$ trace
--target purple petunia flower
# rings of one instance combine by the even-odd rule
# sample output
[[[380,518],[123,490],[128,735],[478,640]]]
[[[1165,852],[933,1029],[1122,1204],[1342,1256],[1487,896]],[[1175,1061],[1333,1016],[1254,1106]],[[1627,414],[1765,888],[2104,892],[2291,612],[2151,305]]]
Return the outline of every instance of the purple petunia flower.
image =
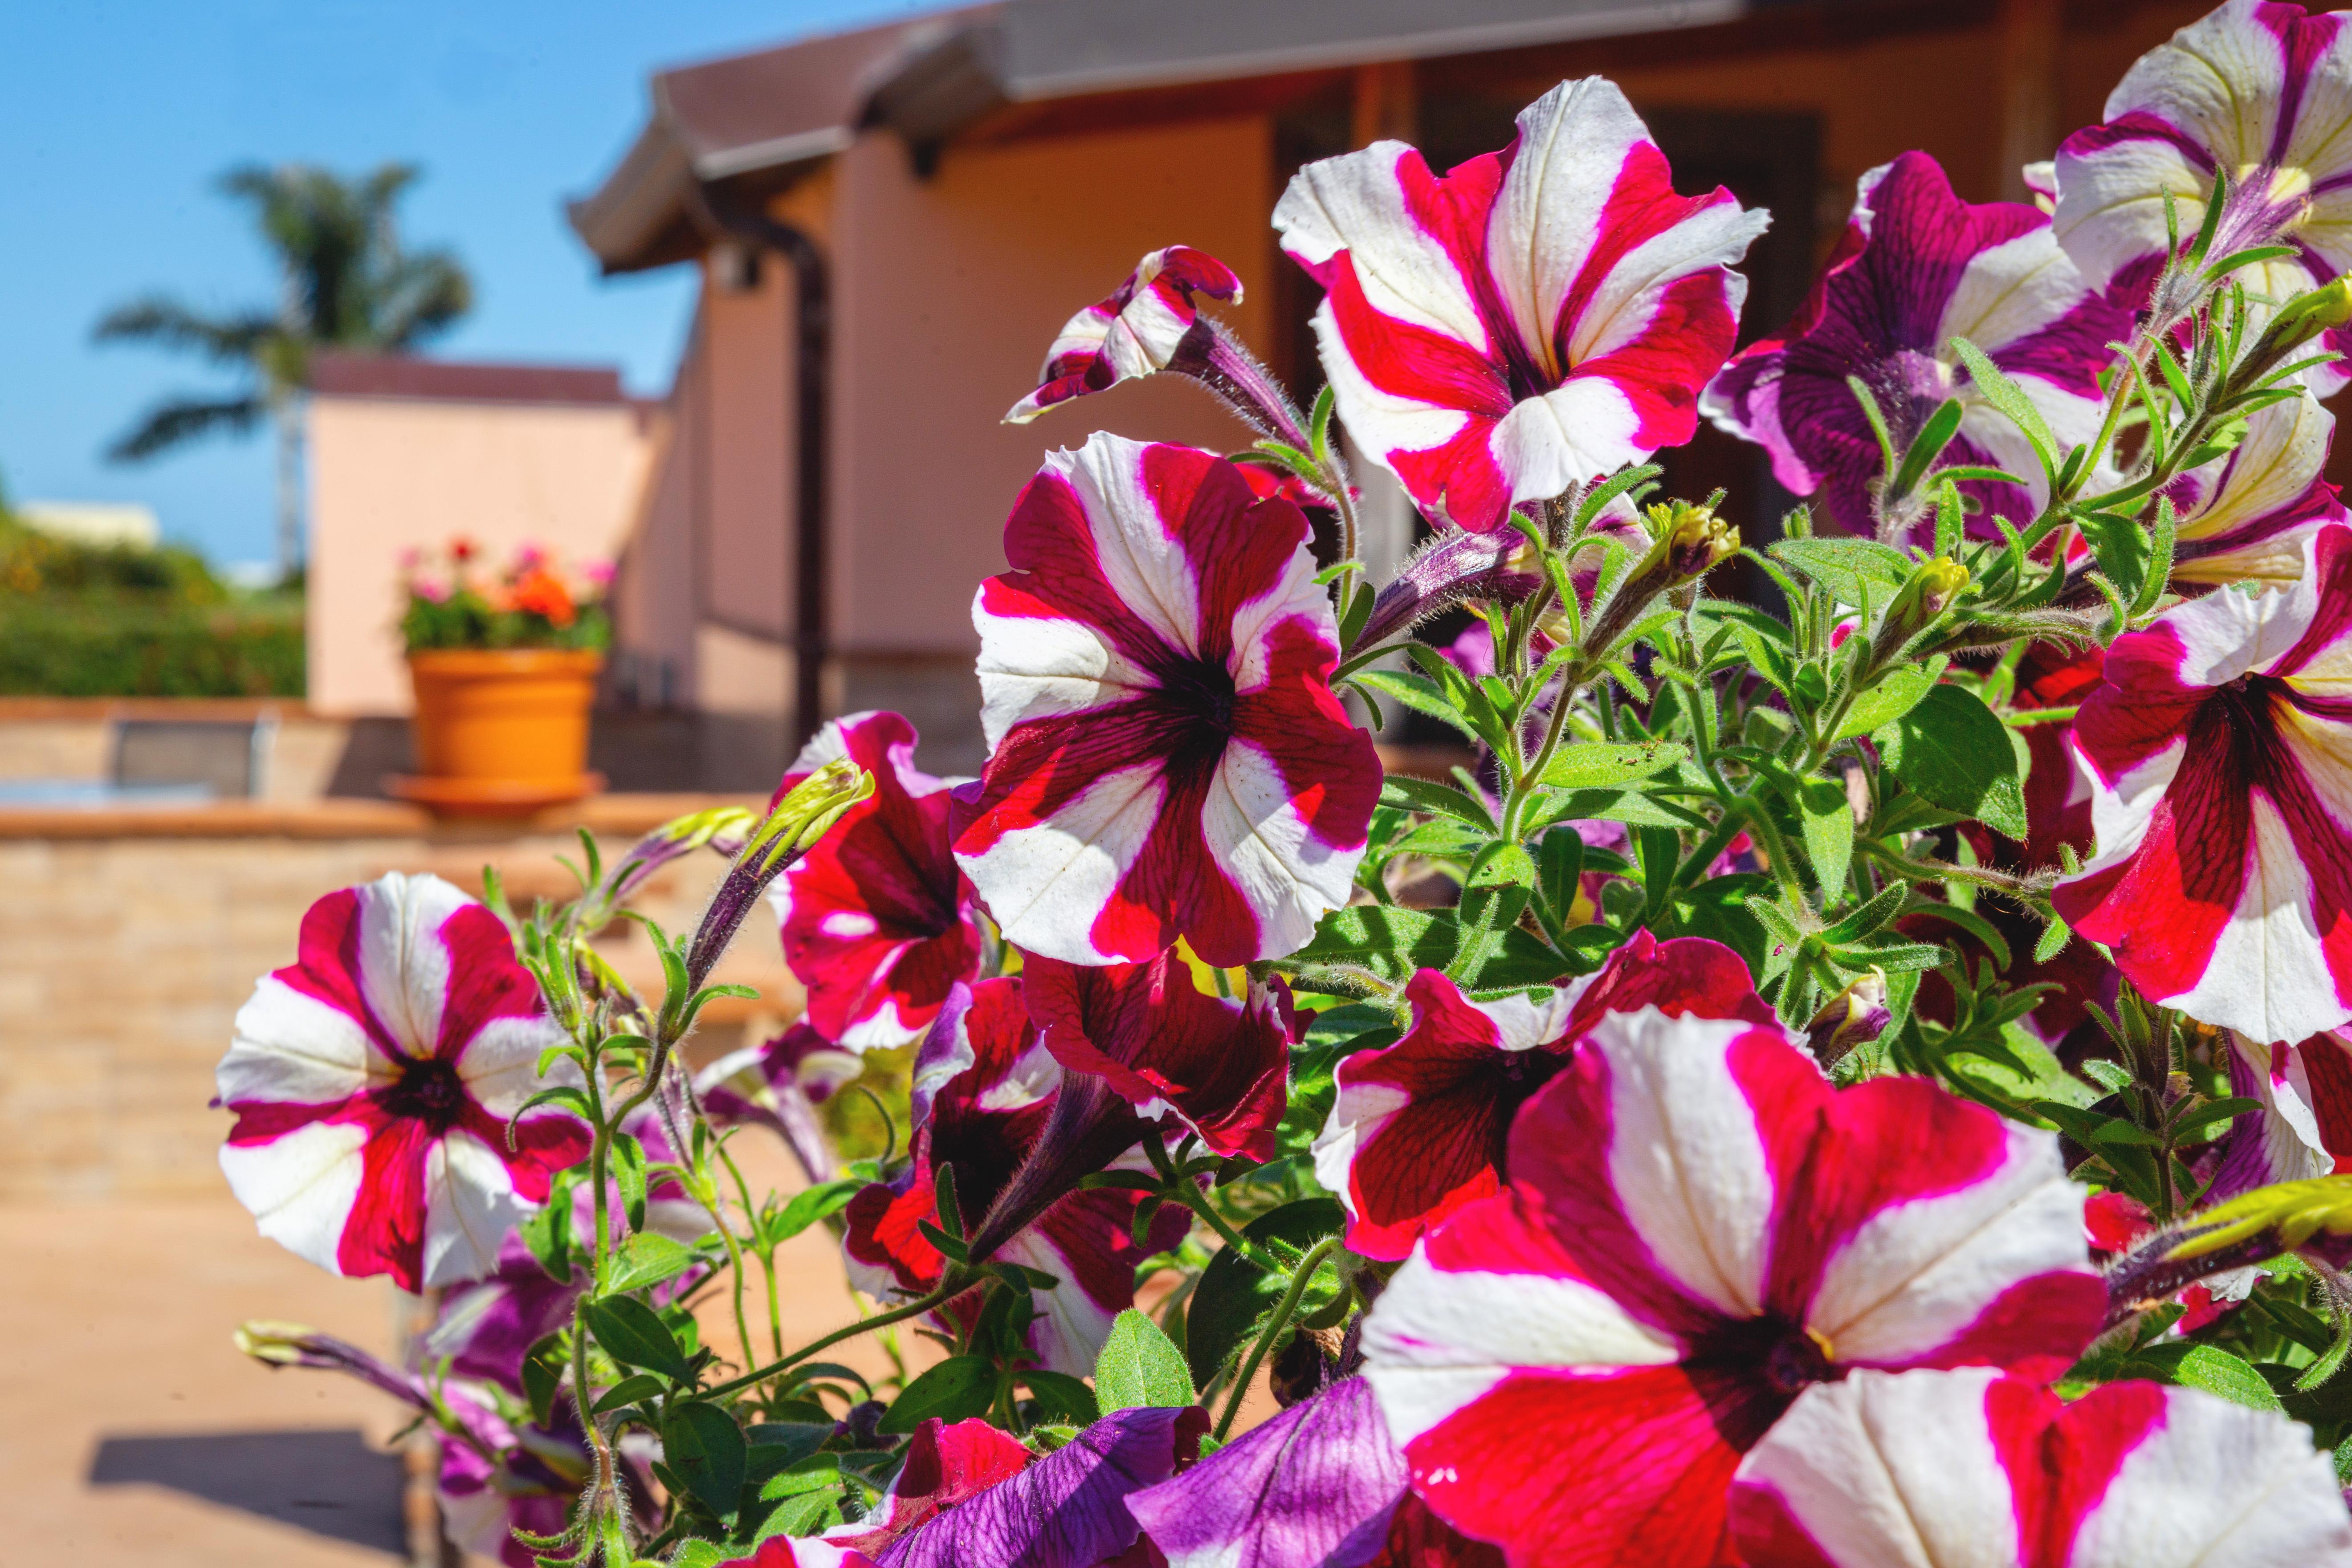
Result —
[[[1963,420],[1942,461],[2000,468],[2028,480],[2025,487],[1977,480],[1962,491],[2021,527],[2046,500],[2046,480],[2026,438],[1982,397],[1950,344],[1964,336],[2018,383],[2063,443],[2086,441],[2095,434],[2103,406],[2096,376],[2112,360],[2106,343],[2128,335],[2130,320],[2091,290],[2053,237],[2048,218],[2030,205],[1961,202],[1936,160],[1914,151],[1863,175],[1851,221],[1822,278],[1781,339],[1759,341],[1736,357],[1709,385],[1703,406],[1718,426],[1767,447],[1780,482],[1798,494],[1811,494],[1842,529],[1865,535],[1879,531],[1871,487],[1884,471],[1880,446],[1847,379],[1858,376],[1869,388],[1900,452],[1947,397],[1961,402]]]

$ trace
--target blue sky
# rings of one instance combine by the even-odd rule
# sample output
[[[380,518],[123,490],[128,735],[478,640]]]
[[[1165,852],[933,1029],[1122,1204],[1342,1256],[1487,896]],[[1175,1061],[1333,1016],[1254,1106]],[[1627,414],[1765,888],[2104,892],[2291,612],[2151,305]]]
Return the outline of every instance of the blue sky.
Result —
[[[604,282],[561,218],[560,199],[593,184],[641,124],[650,69],[928,8],[907,0],[78,0],[70,5],[20,7],[9,27],[10,81],[0,107],[0,483],[14,499],[139,500],[155,507],[167,532],[227,562],[267,558],[270,546],[270,457],[267,437],[209,441],[135,468],[105,464],[100,451],[152,401],[173,390],[223,390],[229,380],[207,366],[141,346],[90,344],[89,327],[111,304],[159,286],[211,308],[269,300],[275,279],[241,212],[213,192],[213,176],[237,161],[307,161],[350,171],[407,159],[426,171],[404,207],[407,238],[457,247],[477,282],[477,310],[435,353],[618,363],[635,392],[665,390],[691,308],[683,269]]]

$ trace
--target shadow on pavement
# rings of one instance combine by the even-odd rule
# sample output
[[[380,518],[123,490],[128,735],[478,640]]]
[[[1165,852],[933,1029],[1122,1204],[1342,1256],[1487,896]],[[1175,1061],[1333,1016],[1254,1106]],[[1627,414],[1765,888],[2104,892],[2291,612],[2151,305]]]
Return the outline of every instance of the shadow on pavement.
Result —
[[[323,1536],[404,1556],[406,1539],[402,1505],[404,1469],[400,1458],[371,1448],[357,1429],[110,1436],[100,1439],[87,1478],[91,1486],[150,1484],[300,1528]]]

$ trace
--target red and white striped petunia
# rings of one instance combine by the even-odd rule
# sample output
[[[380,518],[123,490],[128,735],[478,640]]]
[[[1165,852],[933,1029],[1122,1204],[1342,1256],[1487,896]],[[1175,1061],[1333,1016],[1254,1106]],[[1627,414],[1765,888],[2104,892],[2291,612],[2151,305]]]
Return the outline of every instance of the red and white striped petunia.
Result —
[[[2332,527],[2308,543],[2302,581],[2262,594],[2222,590],[2174,608],[2145,630],[2120,637],[2105,655],[2102,684],[2084,700],[2074,723],[2074,744],[2093,784],[2097,853],[2079,875],[2058,884],[2053,901],[2079,934],[2109,946],[2122,973],[2150,998],[2260,1042],[2295,1041],[2352,1020],[2352,529]]]
[[[771,886],[770,898],[778,910],[786,964],[807,989],[807,1023],[825,1038],[854,1051],[896,1047],[922,1037],[953,984],[976,973],[982,942],[971,896],[950,852],[950,788],[960,781],[934,778],[913,765],[918,733],[903,715],[870,710],[830,721],[813,738],[778,785],[777,801],[823,764],[845,756],[874,777],[874,794],[848,809],[828,833]]]
[[[1904,1568],[1958,1563],[2007,1568],[2352,1568],[2352,1522],[2328,1456],[2314,1448],[2310,1429],[2278,1412],[2252,1409],[2199,1390],[2136,1381],[2106,1384],[2069,1404],[2042,1386],[1985,1368],[1892,1374],[1865,1372],[1809,1390],[1738,1467],[1730,1510],[1740,1561],[1754,1568]]]
[[[1695,1568],[1725,1561],[1727,1489],[1738,1463],[1806,1387],[1853,1370],[1988,1364],[2056,1372],[2080,1353],[2100,1325],[2106,1292],[2087,1260],[2084,1189],[2068,1180],[2054,1134],[2013,1124],[1923,1079],[1884,1077],[1839,1091],[1779,1028],[1643,1011],[1601,1018],[1565,1069],[1520,1112],[1510,1139],[1511,1187],[1464,1208],[1424,1238],[1372,1308],[1361,1339],[1370,1378],[1421,1498],[1463,1533],[1502,1545],[1513,1563]]]
[[[919,1088],[912,1161],[892,1182],[869,1184],[845,1209],[845,1248],[853,1281],[879,1300],[894,1289],[920,1294],[938,1286],[945,1261],[919,1226],[938,1222],[936,1172],[951,1166],[959,1209],[968,1223],[986,1212],[1040,1141],[1064,1079],[1063,1068],[1042,1044],[1024,1002],[1022,980],[999,978],[956,989],[915,1067]],[[1136,1266],[1146,1257],[1181,1239],[1187,1221],[1181,1211],[1163,1214],[1139,1243],[1132,1234],[1139,1194],[1117,1188],[1066,1192],[992,1254],[1054,1276],[1057,1286],[1032,1290],[1027,1344],[1038,1365],[1070,1375],[1087,1376],[1118,1312],[1133,1304]],[[923,1094],[924,1085],[943,1076],[945,1081]]]
[[[1284,247],[1328,292],[1316,316],[1322,362],[1350,435],[1397,477],[1428,516],[1483,533],[1500,527],[1513,502],[1558,496],[1575,484],[1692,438],[1699,391],[1731,351],[1747,280],[1730,270],[1769,223],[1766,213],[1742,210],[1727,189],[1691,198],[1675,195],[1665,160],[1620,89],[1600,77],[1561,84],[1521,112],[1512,145],[1434,176],[1418,152],[1396,141],[1308,165],[1295,176],[1274,213]]]
[[[2296,252],[2239,271],[2254,300],[2284,300],[2352,268],[2352,140],[2342,132],[2352,106],[2352,31],[2344,12],[2308,16],[2301,5],[2261,0],[2229,0],[2136,62],[2105,101],[2105,123],[2074,132],[2060,147],[2055,163],[2054,233],[2093,287],[2140,301],[2158,271],[2175,226],[2184,246],[2198,232],[2221,173],[2232,182],[2210,253],[2216,258],[2257,247],[2285,244]],[[2308,373],[2322,395],[2345,384],[2341,363]],[[2313,348],[2352,349],[2352,331],[2336,329]]]
[[[1519,994],[1493,1002],[1473,1002],[1440,972],[1421,970],[1406,986],[1413,1025],[1395,1045],[1347,1057],[1337,1067],[1335,1104],[1313,1148],[1318,1181],[1340,1197],[1350,1216],[1346,1242],[1351,1251],[1377,1259],[1402,1259],[1419,1237],[1447,1215],[1498,1189],[1507,1178],[1507,1141],[1516,1112],[1567,1065],[1580,1040],[1605,1013],[1656,1005],[1671,1016],[1737,1017],[1769,1026],[1774,1015],[1755,994],[1746,963],[1729,949],[1701,938],[1679,938],[1661,942],[1641,931],[1595,973],[1559,988],[1539,1002]]]
[[[1289,500],[1256,499],[1233,464],[1206,452],[1096,434],[1081,450],[1055,452],[1021,496],[1005,529],[1012,572],[983,583],[973,607],[989,760],[954,855],[1008,939],[1031,952],[1086,965],[1149,959],[1184,936],[1204,961],[1227,966],[1289,953],[1308,940],[1321,913],[1346,901],[1382,778],[1370,736],[1351,724],[1327,681],[1339,656],[1336,622],[1306,547],[1307,522]]]
[[[540,1052],[567,1037],[546,1014],[536,982],[516,959],[508,929],[487,909],[436,877],[394,874],[323,897],[304,914],[297,963],[264,977],[236,1016],[234,1042],[216,1071],[220,1101],[238,1117],[219,1156],[233,1193],[257,1217],[261,1233],[331,1272],[352,1276],[388,1274],[409,1291],[483,1278],[497,1271],[501,1241],[549,1194],[551,1175],[586,1156],[587,1129],[567,1113],[544,1110],[508,1121],[544,1081],[536,1075]]]
[[[1178,244],[1147,254],[1118,289],[1098,304],[1087,307],[1069,319],[1049,348],[1035,389],[1014,405],[1005,416],[1006,423],[1027,423],[1055,404],[1105,390],[1119,382],[1169,369],[1188,357],[1205,367],[1211,356],[1211,328],[1200,319],[1194,295],[1238,304],[1244,295],[1241,279],[1223,262],[1193,247]]]

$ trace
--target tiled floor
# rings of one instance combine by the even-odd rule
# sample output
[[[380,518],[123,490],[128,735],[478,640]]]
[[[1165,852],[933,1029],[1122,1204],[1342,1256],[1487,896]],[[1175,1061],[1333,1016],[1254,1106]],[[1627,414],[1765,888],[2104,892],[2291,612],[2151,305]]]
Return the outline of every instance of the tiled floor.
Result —
[[[333,1279],[257,1236],[248,1216],[223,1192],[217,1200],[0,1207],[0,1479],[15,1543],[79,1568],[316,1568],[396,1563],[403,1556],[402,1460],[382,1446],[402,1422],[390,1400],[343,1377],[296,1370],[270,1372],[245,1359],[229,1341],[238,1322],[255,1317],[301,1321],[381,1352],[390,1350],[398,1298],[383,1281]],[[847,1321],[853,1313],[829,1236],[818,1229],[788,1247],[782,1303],[788,1343]],[[871,1342],[856,1342],[839,1357],[874,1373],[887,1364]],[[764,1303],[753,1295],[753,1331],[764,1339]],[[732,1332],[712,1322],[709,1341],[732,1348]],[[780,1156],[765,1174],[790,1184]]]

